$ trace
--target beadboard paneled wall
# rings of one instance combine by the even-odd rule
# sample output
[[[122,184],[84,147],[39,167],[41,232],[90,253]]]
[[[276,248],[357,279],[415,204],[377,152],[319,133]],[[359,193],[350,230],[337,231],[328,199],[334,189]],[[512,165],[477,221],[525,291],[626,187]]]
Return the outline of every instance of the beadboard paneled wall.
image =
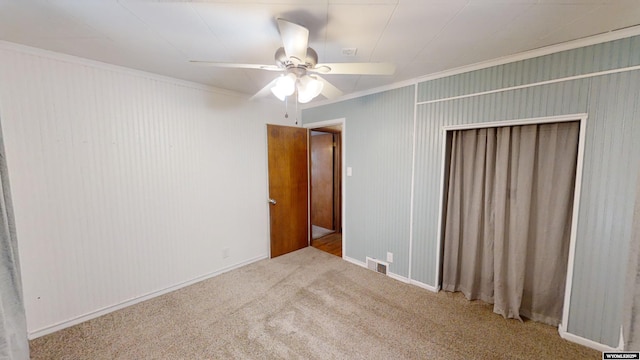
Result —
[[[631,242],[634,206],[637,179],[640,168],[640,70],[592,78],[587,111],[589,118],[587,125],[585,155],[578,231],[577,236],[573,285],[568,327],[570,332],[614,347],[618,345],[622,318],[631,314],[623,314],[624,288],[629,246]],[[640,53],[640,41],[634,50],[635,55]]]
[[[248,102],[236,95],[180,81],[38,50],[2,43],[0,47],[0,110],[15,211],[28,329],[32,338],[141,299],[267,256],[269,252],[265,122],[278,123],[278,107]]]
[[[633,225],[632,238],[629,250],[629,265],[627,269],[625,292],[624,313],[628,313],[632,316],[623,317],[624,330],[625,334],[625,344],[627,349],[640,349],[640,176],[638,176],[636,191],[636,196]]]
[[[388,271],[404,277],[408,275],[410,260],[409,256],[411,176],[414,88],[407,87],[339,103],[332,107],[305,109],[303,119],[329,120],[346,117],[348,122],[345,141],[347,149],[345,166],[352,168],[353,175],[346,178],[345,201],[345,216],[347,224],[344,228],[344,235],[346,247],[344,256],[364,262],[367,256],[385,261],[387,252],[393,252],[393,260]]]
[[[415,101],[393,114],[391,103],[371,104],[379,100],[376,94],[303,110],[303,123],[308,123],[344,117],[348,133],[346,153],[355,152],[360,156],[346,166],[361,167],[365,161],[374,161],[376,153],[387,153],[399,163],[408,161],[402,156],[413,156],[413,196],[398,202],[412,205],[413,216],[410,220],[412,231],[410,239],[403,231],[390,233],[376,244],[345,238],[348,254],[364,262],[364,255],[385,248],[409,248],[411,253],[409,277],[411,281],[433,289],[437,288],[439,220],[442,183],[443,126],[587,113],[584,160],[569,316],[566,330],[573,340],[596,346],[619,347],[622,318],[632,315],[623,313],[624,280],[626,272],[637,177],[640,164],[640,55],[640,36],[635,36],[426,81],[415,81]],[[412,142],[415,150],[411,155],[401,151],[410,135],[402,131],[388,131],[390,139],[374,152],[349,139],[356,134],[369,132],[365,119],[369,109],[377,107],[386,112],[389,126],[415,108],[415,129]],[[365,184],[357,198],[348,195],[344,205],[354,213],[359,211],[368,216],[366,221],[354,222],[347,216],[345,226],[352,233],[360,233],[364,224],[392,221],[407,224],[403,214],[392,220],[359,205],[377,194],[365,191],[379,184]],[[398,184],[387,182],[387,191],[398,196],[408,196],[402,190],[405,178],[398,174]],[[382,173],[370,173],[369,181],[377,182]]]
[[[436,100],[451,97],[471,94],[540,82],[633,66],[640,65],[640,54],[637,50],[640,46],[640,37],[636,36],[594,45],[587,46],[567,51],[558,52],[530,59],[517,61],[473,71],[423,82],[418,87],[418,102]]]

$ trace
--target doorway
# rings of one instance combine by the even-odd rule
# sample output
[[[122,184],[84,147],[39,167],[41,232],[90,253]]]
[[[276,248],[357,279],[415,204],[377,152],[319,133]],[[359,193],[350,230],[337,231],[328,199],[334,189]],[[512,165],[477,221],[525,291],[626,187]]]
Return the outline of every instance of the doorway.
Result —
[[[343,150],[342,144],[343,128],[342,124],[336,124],[310,129],[309,153],[310,163],[309,171],[310,181],[310,213],[311,235],[311,245],[318,249],[340,257],[343,255],[342,216],[342,166]]]

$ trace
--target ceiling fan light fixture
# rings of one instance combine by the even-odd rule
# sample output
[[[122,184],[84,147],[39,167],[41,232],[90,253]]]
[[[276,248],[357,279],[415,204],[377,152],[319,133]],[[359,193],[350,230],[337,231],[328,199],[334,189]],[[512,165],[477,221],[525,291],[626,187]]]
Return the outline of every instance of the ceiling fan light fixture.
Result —
[[[310,102],[313,98],[314,97],[307,96],[309,95],[298,92],[298,99],[297,97],[298,102],[303,104],[306,103]]]
[[[288,96],[292,95],[295,92],[296,78],[295,74],[289,73],[286,75],[280,76],[276,82],[275,86],[271,89],[272,93],[282,101]]]
[[[306,103],[316,97],[322,92],[324,83],[313,77],[308,75],[303,75],[299,80],[297,89],[298,91],[298,102],[302,103]]]
[[[275,86],[271,88],[271,91],[279,100],[284,101],[286,97],[286,95],[276,86]]]

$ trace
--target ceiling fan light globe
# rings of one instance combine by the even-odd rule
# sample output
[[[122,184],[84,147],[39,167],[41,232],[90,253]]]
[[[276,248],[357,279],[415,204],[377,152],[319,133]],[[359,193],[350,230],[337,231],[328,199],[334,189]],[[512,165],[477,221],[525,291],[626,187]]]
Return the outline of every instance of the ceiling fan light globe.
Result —
[[[313,98],[314,97],[307,95],[309,94],[300,93],[299,91],[298,95],[298,99],[297,99],[299,103],[306,103],[310,102]]]
[[[287,96],[291,95],[295,92],[296,78],[295,74],[291,73],[281,77],[278,81],[277,86],[281,88],[283,93]]]
[[[279,77],[275,84],[271,89],[272,93],[282,101],[288,96],[292,95],[295,91],[296,77],[294,73],[290,73]]]
[[[280,89],[277,85],[273,87],[272,86],[271,91],[279,100],[284,101],[287,95],[285,95],[281,88]]]
[[[303,99],[304,100],[308,99],[307,102],[319,95],[321,93],[324,84],[320,81],[308,75],[306,75],[299,79],[298,90],[298,95],[299,99]]]
[[[312,95],[312,99],[319,95],[322,91],[324,86],[324,83],[310,76],[311,80],[307,87],[308,87]]]

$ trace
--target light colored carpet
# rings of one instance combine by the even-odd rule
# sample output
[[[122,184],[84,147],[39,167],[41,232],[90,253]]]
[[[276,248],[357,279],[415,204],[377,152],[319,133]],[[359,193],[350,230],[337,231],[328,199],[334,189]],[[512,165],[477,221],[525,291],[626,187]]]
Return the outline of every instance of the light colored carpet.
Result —
[[[442,292],[437,294],[398,281],[346,262],[339,258],[310,247],[270,260],[261,261],[165,295],[31,341],[31,356],[36,359],[370,359],[602,359],[599,352],[560,339],[556,328],[538,323],[507,320],[492,312],[491,306],[477,301],[469,302],[462,295]]]

